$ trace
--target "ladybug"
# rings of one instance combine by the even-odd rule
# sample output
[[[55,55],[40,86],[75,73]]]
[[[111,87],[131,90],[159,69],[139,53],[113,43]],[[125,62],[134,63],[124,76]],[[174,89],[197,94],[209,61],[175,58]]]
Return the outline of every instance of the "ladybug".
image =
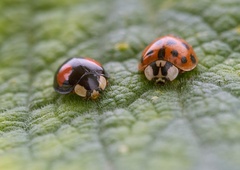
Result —
[[[55,91],[61,94],[68,94],[72,92],[73,92],[82,97],[89,99],[97,99],[99,96],[101,91],[103,91],[106,87],[108,83],[107,79],[109,78],[108,74],[105,71],[101,64],[94,60],[89,58],[83,58],[79,57],[81,58],[71,58],[65,61],[58,69],[55,75],[54,80],[54,87]]]
[[[172,81],[181,73],[192,70],[196,67],[198,63],[198,59],[192,47],[184,40],[180,38],[174,36],[168,35],[170,36],[164,36],[159,38],[155,40],[146,47],[142,53],[141,61],[138,68],[140,72],[144,72],[145,75],[148,80],[158,82]]]

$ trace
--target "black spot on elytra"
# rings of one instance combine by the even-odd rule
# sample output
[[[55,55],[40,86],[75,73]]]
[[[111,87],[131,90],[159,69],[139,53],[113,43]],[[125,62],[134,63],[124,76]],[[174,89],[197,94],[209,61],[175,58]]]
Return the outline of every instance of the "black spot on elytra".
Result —
[[[182,42],[182,44],[188,51],[190,48],[186,43]]]
[[[193,64],[194,63],[195,65],[196,61],[196,60],[194,56],[194,54],[193,56],[191,53],[190,58]]]
[[[149,52],[148,51],[146,55],[148,56],[152,54],[153,54],[153,52],[155,51],[151,50]]]
[[[171,53],[173,57],[177,57],[178,55],[178,51],[176,50],[172,50]]]
[[[166,64],[162,67],[161,68],[161,72],[163,76],[167,76],[168,69],[173,66],[172,65],[170,62],[166,62]]]
[[[156,64],[156,62],[154,62],[150,64],[151,67],[153,71],[153,75],[155,76],[158,75],[159,71],[159,68]]]
[[[182,64],[183,63],[187,63],[187,59],[184,55],[181,59]]]
[[[167,43],[167,45],[175,45],[176,43],[176,41],[172,40],[168,40]]]
[[[160,59],[164,59],[165,55],[165,47],[162,47],[158,52],[158,58]]]

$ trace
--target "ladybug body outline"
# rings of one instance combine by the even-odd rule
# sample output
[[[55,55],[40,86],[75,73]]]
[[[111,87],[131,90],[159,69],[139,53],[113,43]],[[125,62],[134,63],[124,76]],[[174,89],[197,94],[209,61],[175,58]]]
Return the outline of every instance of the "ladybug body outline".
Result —
[[[108,83],[107,78],[108,80],[109,76],[104,69],[100,63],[90,58],[76,57],[67,60],[58,68],[56,73],[55,74],[53,86],[56,92],[60,93],[61,94],[68,94],[72,92],[82,97],[89,99],[89,98],[94,99],[98,98],[100,94],[106,87]]]
[[[170,35],[164,36],[156,39],[152,42],[144,49],[142,53],[141,60],[138,66],[139,71],[144,73],[147,79],[151,81],[161,82],[165,82],[167,80],[171,81],[175,79],[180,73],[194,69],[198,63],[198,59],[192,47],[184,40],[180,38]]]

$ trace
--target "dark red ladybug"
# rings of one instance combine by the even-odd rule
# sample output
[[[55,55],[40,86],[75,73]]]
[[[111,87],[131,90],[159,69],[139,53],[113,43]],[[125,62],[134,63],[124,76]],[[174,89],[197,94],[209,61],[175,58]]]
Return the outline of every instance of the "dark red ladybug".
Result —
[[[54,82],[54,87],[55,91],[61,94],[67,94],[73,92],[82,97],[86,98],[97,99],[99,96],[101,91],[103,91],[106,87],[108,83],[107,79],[109,78],[108,74],[105,71],[101,64],[94,60],[89,58],[70,58],[61,65],[58,69],[55,75]]]

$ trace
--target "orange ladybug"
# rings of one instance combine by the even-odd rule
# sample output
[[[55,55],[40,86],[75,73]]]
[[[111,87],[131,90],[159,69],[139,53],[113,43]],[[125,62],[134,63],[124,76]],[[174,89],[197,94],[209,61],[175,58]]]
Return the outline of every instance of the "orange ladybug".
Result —
[[[142,54],[141,61],[139,64],[139,71],[144,73],[147,79],[151,81],[161,82],[170,81],[174,80],[178,75],[180,73],[193,70],[198,64],[198,59],[191,45],[190,45],[184,40],[180,38],[174,36],[168,35],[170,36],[164,36],[159,38],[155,40],[147,46],[144,50]]]

